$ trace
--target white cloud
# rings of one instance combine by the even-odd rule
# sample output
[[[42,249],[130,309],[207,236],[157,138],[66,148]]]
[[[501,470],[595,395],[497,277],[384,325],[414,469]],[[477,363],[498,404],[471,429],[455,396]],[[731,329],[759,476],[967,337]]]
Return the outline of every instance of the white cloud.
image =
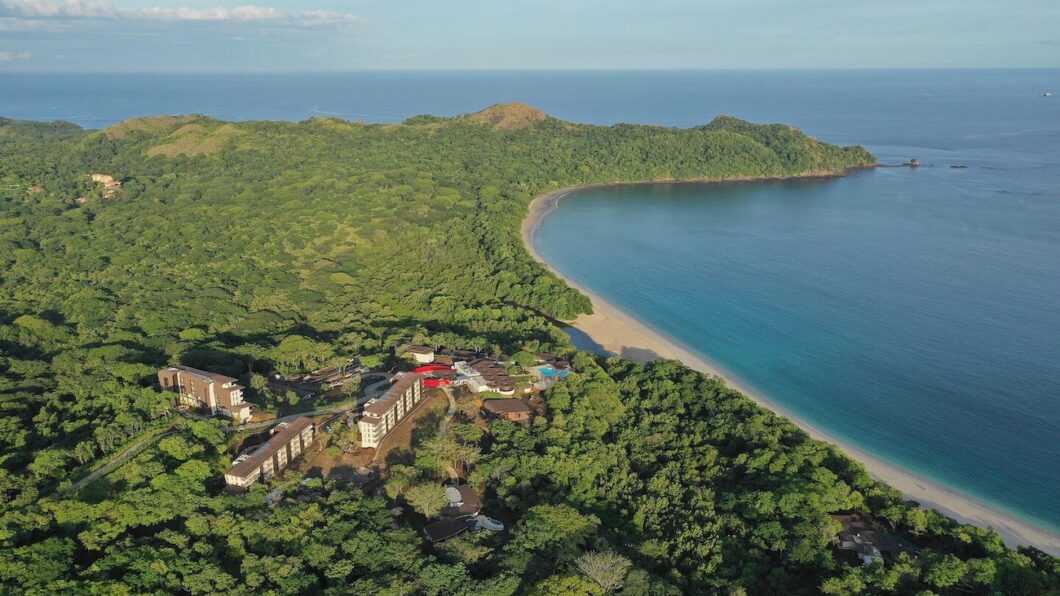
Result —
[[[28,52],[0,51],[0,62],[12,62],[18,60],[28,60],[33,56]]]
[[[211,22],[216,21],[271,23],[287,25],[316,26],[351,24],[359,22],[359,17],[349,13],[319,10],[293,11],[254,5],[244,5],[231,8],[212,8],[168,7],[122,8],[101,0],[67,0],[59,1],[37,0],[0,0],[0,16],[30,19],[102,20],[183,21]]]

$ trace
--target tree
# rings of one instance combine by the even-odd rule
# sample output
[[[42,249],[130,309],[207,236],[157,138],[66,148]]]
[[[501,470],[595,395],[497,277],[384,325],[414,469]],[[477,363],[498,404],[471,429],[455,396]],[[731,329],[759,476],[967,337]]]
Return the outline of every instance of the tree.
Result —
[[[598,596],[605,593],[598,585],[578,575],[554,575],[538,582],[527,591],[528,596]]]
[[[517,364],[524,368],[527,368],[532,366],[538,362],[537,356],[529,352],[522,350],[513,355],[512,360]]]
[[[480,562],[494,550],[487,542],[490,537],[488,532],[466,532],[455,537],[437,544],[435,548],[442,555],[449,559],[469,565]]]
[[[203,447],[196,443],[192,442],[180,435],[172,435],[161,439],[158,443],[158,448],[171,457],[180,461],[186,461],[199,454],[203,451]]]
[[[301,371],[314,369],[324,365],[335,356],[334,349],[331,345],[299,335],[288,335],[271,352],[271,356],[280,372],[284,374],[293,374]]]
[[[59,471],[64,469],[69,458],[69,454],[65,451],[60,449],[46,449],[39,452],[27,468],[36,476],[44,478],[57,476]]]
[[[444,489],[441,485],[431,482],[422,482],[413,485],[406,489],[404,495],[406,501],[417,511],[429,518],[435,517],[448,502],[445,495]]]
[[[74,456],[78,459],[79,463],[83,464],[90,460],[95,455],[96,445],[90,441],[83,441],[78,443],[74,449]]]
[[[505,548],[509,564],[516,573],[538,570],[553,569],[562,564],[572,561],[579,554],[581,545],[594,533],[600,524],[600,520],[593,515],[584,515],[568,505],[554,505],[542,504],[531,507],[513,531],[511,540]]]
[[[951,554],[947,554],[930,563],[925,570],[924,575],[924,579],[931,585],[938,588],[947,588],[958,584],[964,576],[967,570],[964,562]]]
[[[268,380],[264,375],[257,373],[251,373],[249,377],[249,387],[259,394],[264,394],[268,389]]]
[[[626,576],[631,566],[629,559],[612,551],[603,551],[586,553],[578,557],[575,561],[575,567],[582,573],[608,592],[616,592],[622,588]]]

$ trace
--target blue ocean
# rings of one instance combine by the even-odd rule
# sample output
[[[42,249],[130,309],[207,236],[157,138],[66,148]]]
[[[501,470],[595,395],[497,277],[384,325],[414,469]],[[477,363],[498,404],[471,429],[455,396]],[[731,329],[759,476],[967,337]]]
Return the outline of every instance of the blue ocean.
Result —
[[[582,191],[564,200],[538,230],[536,247],[555,267],[621,308],[719,364],[749,387],[828,432],[886,460],[1056,531],[1060,527],[1060,98],[1042,95],[1060,89],[1059,70],[911,70],[907,71],[403,72],[266,75],[0,75],[0,116],[29,119],[64,119],[92,128],[147,114],[196,112],[232,120],[267,119],[300,120],[323,114],[370,122],[393,122],[421,113],[448,115],[473,111],[497,102],[524,101],[562,119],[601,124],[625,122],[692,127],[726,113],[755,122],[787,122],[827,142],[865,145],[886,165],[918,158],[923,167],[864,170],[842,179],[707,185],[624,186]]]

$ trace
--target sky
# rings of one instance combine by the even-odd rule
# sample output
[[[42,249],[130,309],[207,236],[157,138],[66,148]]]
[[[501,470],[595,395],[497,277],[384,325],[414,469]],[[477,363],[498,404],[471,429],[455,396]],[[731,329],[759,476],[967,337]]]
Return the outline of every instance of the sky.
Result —
[[[390,69],[528,69],[921,68],[1060,67],[1060,0],[693,0],[337,0],[319,1],[241,0],[0,0],[0,71],[47,72],[230,72]]]

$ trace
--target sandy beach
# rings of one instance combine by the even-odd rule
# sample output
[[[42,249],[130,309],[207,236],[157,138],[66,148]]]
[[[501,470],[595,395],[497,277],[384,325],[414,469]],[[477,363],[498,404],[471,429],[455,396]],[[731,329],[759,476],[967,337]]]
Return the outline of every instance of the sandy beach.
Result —
[[[759,404],[789,419],[813,437],[833,444],[864,465],[871,475],[900,491],[908,498],[962,522],[995,529],[1009,546],[1031,545],[1056,556],[1060,556],[1060,536],[1032,526],[1010,515],[955,492],[937,483],[897,468],[821,431],[762,396],[751,391],[732,376],[710,361],[644,324],[556,270],[539,255],[534,246],[533,237],[541,221],[555,209],[560,200],[577,188],[564,188],[538,197],[531,203],[528,216],[524,219],[521,232],[524,244],[533,257],[570,285],[588,296],[593,304],[593,314],[581,316],[570,324],[585,333],[608,352],[641,362],[658,358],[677,359],[694,370],[723,377],[728,385],[740,391]]]

